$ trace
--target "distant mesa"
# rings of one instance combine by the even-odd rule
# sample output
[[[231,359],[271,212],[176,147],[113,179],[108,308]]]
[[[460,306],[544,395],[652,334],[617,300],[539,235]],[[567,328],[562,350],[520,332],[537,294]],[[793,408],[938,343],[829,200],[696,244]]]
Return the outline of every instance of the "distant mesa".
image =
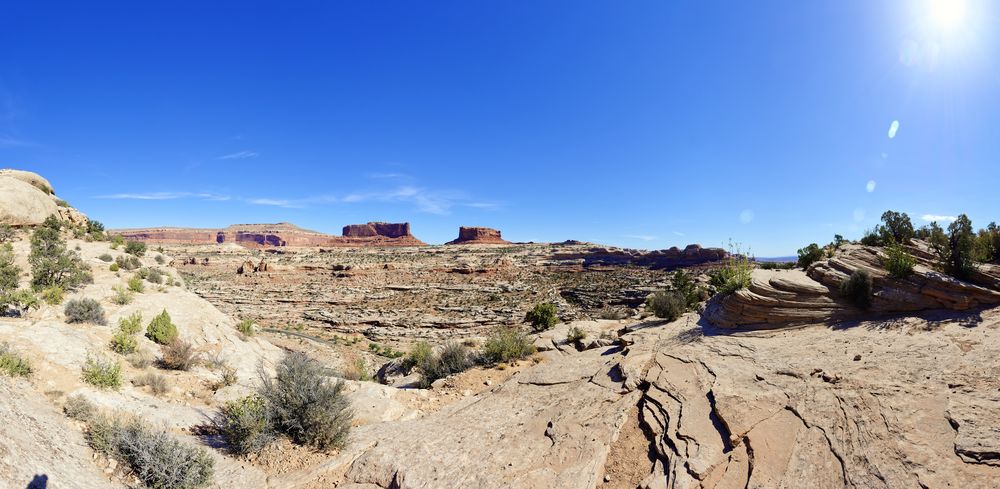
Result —
[[[500,231],[492,228],[484,227],[467,227],[463,226],[459,228],[459,234],[458,238],[447,243],[448,245],[469,244],[510,244],[510,242],[502,238]]]
[[[303,229],[290,223],[260,224],[235,224],[223,229],[198,229],[165,227],[159,228],[111,230],[115,234],[120,234],[124,239],[163,244],[201,245],[231,243],[253,248],[268,247],[342,247],[369,246],[419,246],[425,244],[410,234],[410,223],[393,223],[371,222],[366,224],[348,225],[343,228],[344,236],[336,236]]]

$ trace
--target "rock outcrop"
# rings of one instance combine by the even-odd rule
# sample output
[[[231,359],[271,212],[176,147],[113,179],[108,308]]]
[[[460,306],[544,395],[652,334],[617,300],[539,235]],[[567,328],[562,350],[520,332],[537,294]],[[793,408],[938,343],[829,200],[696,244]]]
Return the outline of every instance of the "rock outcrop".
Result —
[[[502,239],[500,231],[492,228],[484,227],[469,227],[461,226],[459,230],[458,238],[447,243],[448,245],[463,244],[510,244],[510,242]]]
[[[705,314],[715,324],[724,327],[755,328],[772,328],[790,325],[866,317],[873,315],[940,309],[963,310],[983,306],[1000,304],[1000,266],[985,264],[970,282],[959,280],[936,271],[932,256],[924,243],[915,240],[910,249],[917,261],[913,274],[906,278],[892,278],[881,264],[885,253],[878,248],[847,244],[831,258],[811,265],[808,270],[754,270],[750,287],[712,301]],[[840,286],[854,270],[866,270],[873,279],[873,300],[870,308],[862,311],[840,294]]]
[[[401,246],[417,246],[425,244],[409,234],[409,223],[396,224],[372,223],[365,225],[354,225],[345,227],[345,236],[335,236],[303,229],[289,223],[275,224],[237,224],[221,229],[160,228],[111,230],[112,233],[121,235],[126,239],[154,243],[188,245],[232,243],[253,248],[276,247]]]
[[[2,169],[0,174],[0,223],[15,226],[32,226],[40,224],[51,215],[55,215],[65,222],[74,225],[86,224],[88,220],[85,215],[55,197],[51,184],[44,178],[34,173],[20,170]]]
[[[551,260],[557,264],[575,263],[584,266],[621,266],[630,265],[656,269],[672,269],[682,267],[698,265],[725,260],[730,254],[721,248],[704,248],[697,244],[690,244],[682,250],[676,247],[663,250],[648,251],[603,247],[593,247],[577,251],[553,253]]]

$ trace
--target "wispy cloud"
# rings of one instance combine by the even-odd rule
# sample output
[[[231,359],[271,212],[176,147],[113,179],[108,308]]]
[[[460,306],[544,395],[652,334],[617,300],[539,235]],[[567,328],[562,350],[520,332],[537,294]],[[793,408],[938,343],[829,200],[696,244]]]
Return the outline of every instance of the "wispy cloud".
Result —
[[[377,173],[370,173],[365,176],[371,179],[407,179],[412,178],[408,175],[403,173],[393,172],[380,173],[376,172]]]
[[[627,238],[645,241],[653,241],[659,238],[655,237],[657,236],[645,235],[624,235],[625,238]]]
[[[21,139],[8,135],[4,134],[0,134],[0,148],[25,147],[37,146],[37,143]]]
[[[248,203],[256,205],[273,206],[285,208],[301,208],[305,206],[302,203],[290,200],[284,199],[258,198],[251,199],[247,199]]]
[[[204,200],[219,201],[226,201],[231,199],[231,196],[203,192],[199,193],[185,192],[146,192],[144,193],[122,193],[96,196],[95,198],[102,199],[131,200],[169,200],[189,198],[195,198]]]
[[[682,237],[686,236],[686,234],[682,232],[676,231],[674,231],[671,233],[677,236]]]
[[[950,222],[957,220],[956,216],[943,215],[927,214],[921,215],[921,219],[927,222],[945,221]]]
[[[221,160],[242,159],[254,158],[260,155],[256,152],[252,151],[240,151],[235,153],[225,155],[215,158]]]

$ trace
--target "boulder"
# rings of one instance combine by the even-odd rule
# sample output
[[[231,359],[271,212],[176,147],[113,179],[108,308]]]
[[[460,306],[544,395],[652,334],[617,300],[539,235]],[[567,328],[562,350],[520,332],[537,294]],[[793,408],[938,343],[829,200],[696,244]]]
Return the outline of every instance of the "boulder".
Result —
[[[48,195],[53,195],[54,193],[53,187],[49,181],[43,177],[35,173],[27,171],[11,169],[0,169],[0,177],[7,177],[16,179],[22,181],[31,185]]]
[[[60,215],[59,207],[51,196],[21,178],[17,178],[8,173],[2,173],[0,177],[0,193],[3,197],[0,201],[0,223],[15,226],[25,226],[40,225],[49,215]]]

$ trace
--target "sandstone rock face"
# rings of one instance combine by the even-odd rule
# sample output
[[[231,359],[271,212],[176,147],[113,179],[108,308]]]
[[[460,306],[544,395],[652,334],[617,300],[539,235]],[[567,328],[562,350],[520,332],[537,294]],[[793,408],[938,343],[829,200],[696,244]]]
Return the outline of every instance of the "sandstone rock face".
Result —
[[[362,230],[352,231],[353,235],[340,237],[302,229],[290,223],[279,223],[275,224],[236,224],[220,230],[215,229],[163,228],[111,230],[127,239],[162,244],[172,244],[191,245],[232,243],[251,248],[283,247],[358,246],[417,246],[425,244],[409,234],[409,223],[397,224],[373,223],[364,226]]]
[[[43,177],[35,173],[27,171],[12,169],[0,169],[0,177],[8,177],[20,180],[33,186],[48,195],[54,194],[54,190],[50,182]]]
[[[49,215],[58,214],[58,207],[53,199],[47,194],[30,184],[20,179],[8,177],[0,175],[0,194],[4,196],[0,200],[0,223],[16,226],[28,226],[41,224]]]
[[[368,238],[372,237],[397,238],[411,236],[409,223],[398,223],[370,222],[366,224],[355,224],[344,226],[342,233],[344,237],[355,237]]]
[[[976,307],[1000,304],[1000,268],[995,265],[982,265],[978,274],[972,279],[979,283],[967,282],[955,279],[935,270],[932,257],[922,242],[914,242],[912,251],[918,262],[911,276],[901,280],[891,277],[881,264],[884,254],[880,249],[855,245],[846,245],[832,258],[815,263],[805,272],[799,270],[777,271],[755,270],[750,287],[713,301],[705,315],[714,323],[722,327],[757,328],[771,328],[799,324],[864,317],[872,315],[940,309],[964,310]],[[840,284],[847,280],[852,271],[867,270],[873,279],[874,298],[870,310],[859,309],[840,295]]]
[[[509,241],[502,239],[500,230],[484,227],[467,227],[463,226],[459,228],[459,235],[457,239],[446,243],[450,245],[455,244],[509,244]]]
[[[672,269],[703,264],[725,260],[730,254],[721,248],[704,248],[696,244],[690,244],[683,250],[673,247],[666,250],[647,251],[602,247],[592,247],[581,252],[563,253],[554,253],[551,260],[555,262],[577,262],[584,266],[615,266],[632,265],[655,269]]]

